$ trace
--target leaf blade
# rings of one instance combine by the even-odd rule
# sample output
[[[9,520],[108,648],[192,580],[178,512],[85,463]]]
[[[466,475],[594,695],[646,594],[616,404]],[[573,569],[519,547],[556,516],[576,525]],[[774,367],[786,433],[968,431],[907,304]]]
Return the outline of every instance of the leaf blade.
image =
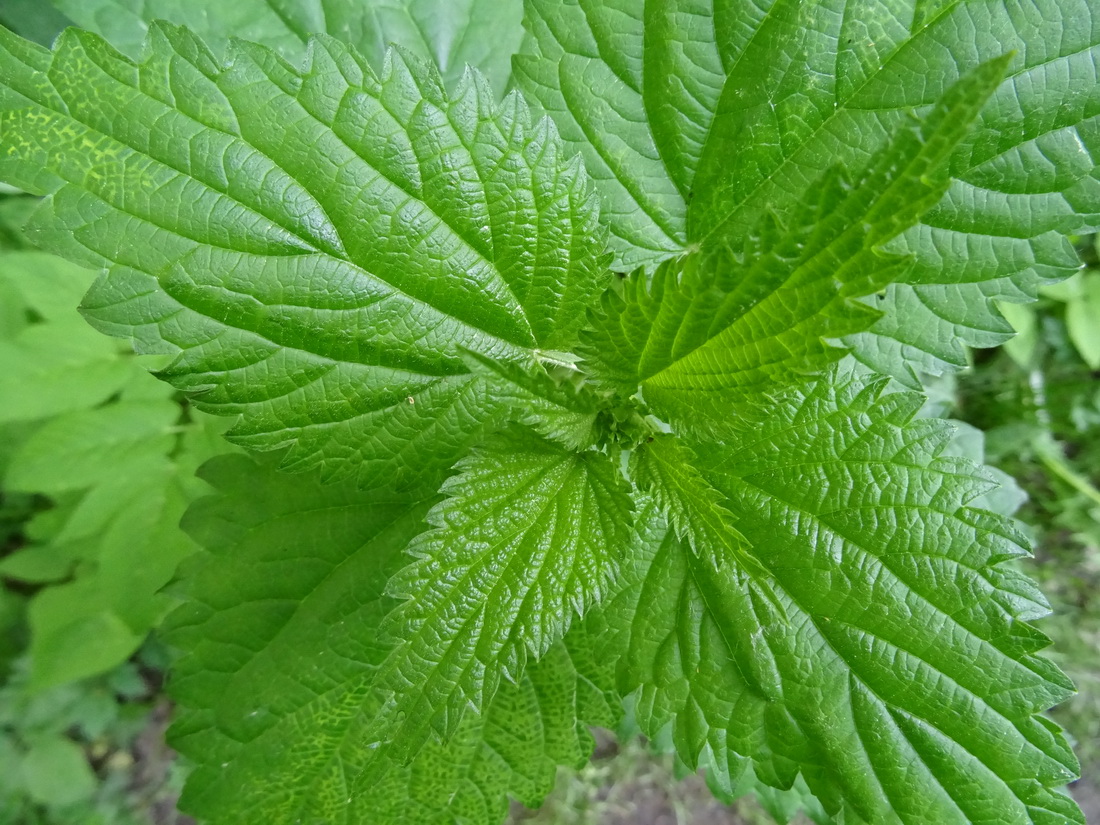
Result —
[[[138,58],[148,26],[159,19],[188,27],[210,43],[222,48],[231,35],[276,48],[287,60],[298,61],[303,57],[310,34],[330,34],[356,47],[378,66],[390,44],[397,44],[436,64],[450,89],[458,85],[467,64],[483,71],[499,97],[510,83],[510,57],[519,47],[522,37],[520,2],[501,3],[497,0],[375,0],[368,5],[348,0],[317,2],[313,0],[245,0],[232,4],[180,2],[176,0],[148,0],[137,5],[129,0],[99,0],[87,1],[54,0],[54,5],[65,12],[83,28],[97,32],[130,56]]]
[[[788,615],[780,617],[767,600],[701,561],[672,534],[658,530],[611,620],[622,634],[621,691],[642,687],[639,717],[651,733],[670,723],[681,757],[691,764],[714,758],[734,778],[750,757],[763,782],[785,788],[799,772],[830,812],[848,805],[868,821],[947,822],[1080,820],[1080,812],[1057,788],[1076,776],[1076,762],[1066,743],[1037,716],[1073,689],[1056,667],[1034,655],[1047,641],[1024,622],[1036,616],[1035,587],[998,563],[1025,552],[1024,540],[1004,519],[966,505],[990,485],[967,461],[940,457],[949,435],[941,422],[913,419],[918,399],[889,394],[850,367],[792,396],[724,447],[694,447],[701,473],[722,493]]]
[[[387,501],[347,484],[320,484],[317,478],[276,473],[270,458],[236,455],[211,461],[201,472],[217,493],[192,506],[185,524],[205,551],[182,571],[186,603],[169,618],[168,639],[183,652],[171,689],[181,709],[171,733],[173,744],[197,763],[185,790],[182,806],[216,825],[254,821],[288,825],[303,817],[347,825],[366,820],[396,825],[412,821],[456,825],[493,825],[505,814],[508,794],[534,803],[552,787],[556,763],[577,765],[592,747],[584,724],[613,724],[617,714],[607,662],[597,662],[584,627],[578,626],[515,684],[504,684],[484,714],[467,713],[451,741],[432,740],[408,766],[391,762],[380,783],[349,791],[369,752],[363,728],[377,706],[364,689],[389,652],[377,626],[395,603],[384,595],[387,579],[402,566],[405,544],[425,527],[423,518],[434,501]],[[300,666],[307,651],[310,667]]]
[[[888,252],[889,244],[939,201],[948,186],[945,164],[1002,78],[1008,60],[1004,58],[984,64],[951,87],[921,123],[902,128],[851,185],[835,170],[817,183],[784,221],[769,214],[731,256],[707,251],[659,266],[650,279],[641,271],[625,283],[622,298],[604,299],[603,312],[583,349],[597,376],[604,374],[619,391],[631,394],[639,384],[647,400],[682,426],[701,415],[722,419],[729,416],[736,402],[724,398],[769,393],[826,367],[843,353],[829,342],[871,328],[879,314],[858,301],[904,278],[913,261]]]
[[[7,148],[0,174],[50,196],[39,220],[41,235],[87,263],[110,266],[84,302],[85,313],[106,332],[133,334],[144,348],[177,356],[163,374],[210,412],[240,417],[234,435],[252,447],[290,447],[288,467],[324,466],[334,477],[358,476],[365,485],[436,485],[447,467],[501,418],[481,380],[468,374],[459,351],[462,346],[493,358],[518,359],[533,346],[569,347],[582,318],[579,311],[602,287],[597,205],[580,165],[568,159],[548,122],[533,124],[515,95],[498,108],[484,82],[471,75],[451,100],[425,65],[394,51],[379,78],[360,56],[331,39],[315,40],[306,67],[298,72],[261,47],[239,44],[223,66],[190,33],[158,25],[141,63],[132,64],[90,34],[67,33],[52,54],[4,36],[7,79],[0,139]],[[176,98],[174,85],[186,86],[188,95]],[[408,153],[391,153],[391,141]]]
[[[983,112],[975,134],[954,153],[950,171],[955,180],[939,207],[906,233],[891,251],[915,255],[915,266],[882,306],[888,313],[873,330],[847,339],[866,363],[917,388],[917,374],[959,367],[965,362],[962,345],[989,346],[1002,342],[1008,327],[996,312],[994,300],[1033,300],[1043,279],[1065,277],[1077,267],[1074,255],[1057,233],[1096,226],[1100,205],[1094,159],[1100,119],[1097,101],[1073,95],[1069,89],[1091,87],[1100,39],[1093,8],[1080,0],[1044,0],[1040,7],[976,7],[961,1],[928,6],[908,0],[875,3],[847,0],[811,5],[783,0],[745,7],[713,0],[682,0],[623,9],[613,2],[560,3],[528,0],[525,22],[531,34],[516,68],[522,85],[558,123],[567,141],[581,151],[610,207],[606,212],[619,268],[652,267],[725,228],[738,238],[751,231],[767,208],[783,212],[833,164],[860,169],[882,148],[911,111],[925,112],[956,80],[982,63],[1016,51],[1009,74]],[[586,83],[586,98],[570,98],[561,78],[567,58],[580,62],[596,81]],[[660,214],[670,217],[661,230],[639,224],[646,198],[660,200]],[[616,72],[615,52],[630,54],[634,73]],[[630,146],[631,161],[608,166],[604,156],[624,157],[620,144]],[[597,111],[600,130],[586,120]]]
[[[485,708],[503,678],[516,681],[530,659],[537,660],[589,609],[606,597],[629,538],[631,504],[623,482],[608,457],[596,452],[573,453],[524,431],[512,429],[488,441],[463,462],[442,491],[450,496],[428,516],[433,529],[419,536],[408,548],[415,560],[392,578],[387,592],[403,601],[385,623],[398,641],[376,679],[373,688],[385,703],[368,734],[403,761],[413,757],[435,728],[446,735],[455,729],[467,707]]]
[[[407,542],[423,529],[423,517],[432,503],[366,492],[346,483],[321,484],[316,477],[277,474],[270,457],[235,455],[209,462],[200,473],[219,494],[199,501],[189,511],[183,525],[205,551],[182,568],[186,603],[168,618],[165,637],[184,653],[174,671],[173,694],[183,709],[170,733],[174,745],[197,762],[181,804],[215,821],[242,821],[261,811],[271,822],[291,822],[308,812],[333,822],[346,814],[345,794],[338,799],[325,791],[338,786],[345,759],[353,765],[358,741],[348,734],[363,706],[363,684],[386,649],[371,631],[389,608],[381,594]],[[298,667],[305,652],[312,666]],[[282,756],[277,765],[270,762],[272,752]]]

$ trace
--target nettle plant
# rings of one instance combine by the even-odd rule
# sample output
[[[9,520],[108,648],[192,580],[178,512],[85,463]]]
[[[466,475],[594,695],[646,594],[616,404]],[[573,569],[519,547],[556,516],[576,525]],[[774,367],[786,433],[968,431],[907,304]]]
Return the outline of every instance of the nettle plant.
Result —
[[[206,411],[235,418],[232,441],[265,452],[216,458],[202,473],[218,493],[193,506],[185,522],[207,550],[186,567],[168,637],[177,648],[175,745],[194,763],[183,806],[213,823],[497,823],[512,797],[538,805],[559,765],[582,765],[591,748],[588,725],[615,726],[623,714],[727,797],[753,787],[814,795],[827,815],[845,823],[1083,823],[1062,786],[1077,775],[1076,758],[1044,712],[1074,688],[1039,652],[1045,599],[1013,563],[1029,545],[998,504],[996,474],[953,455],[951,425],[925,412],[920,378],[965,365],[967,346],[992,346],[1010,335],[993,302],[1022,302],[1079,265],[1064,235],[1100,227],[1099,8],[1088,0],[710,0],[529,0],[149,3],[116,19],[104,1],[58,5],[132,52],[128,58],[88,31],[66,30],[51,50],[0,33],[0,179],[45,198],[29,230],[41,245],[103,271],[82,306],[93,326],[173,359],[160,374]],[[124,22],[159,15],[140,49]],[[225,42],[228,24],[265,44]]]

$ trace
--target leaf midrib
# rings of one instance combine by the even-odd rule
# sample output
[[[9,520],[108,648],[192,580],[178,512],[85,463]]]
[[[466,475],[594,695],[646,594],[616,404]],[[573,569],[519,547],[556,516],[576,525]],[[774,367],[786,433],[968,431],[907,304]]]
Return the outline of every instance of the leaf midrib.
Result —
[[[346,566],[360,562],[359,556],[380,538],[424,503],[425,499],[411,504],[396,518],[380,531],[369,538],[355,550],[333,564],[330,568],[304,598],[294,599],[274,599],[281,603],[294,602],[294,608],[260,651],[254,651],[249,648],[248,662],[232,674],[230,681],[239,689],[240,683],[249,684],[247,672],[257,659],[264,657],[272,647],[277,647],[306,607],[312,607],[311,599],[329,583],[338,577]],[[295,510],[294,516],[284,515],[250,524],[240,535],[247,536],[267,529],[271,523],[305,514],[343,511],[357,508],[354,504],[327,505]],[[309,781],[309,788],[314,788],[326,771],[339,756],[354,725],[349,723],[344,734],[323,764],[318,766],[315,777]],[[345,685],[337,684],[324,693],[318,694],[279,720],[286,719],[306,712],[322,697],[342,689]],[[310,796],[305,793],[295,810],[299,814],[305,811],[310,801]],[[236,744],[237,740],[222,729],[215,718],[209,725]],[[346,706],[348,719],[362,715],[362,708]],[[377,670],[378,663],[361,663],[366,671]],[[376,601],[384,602],[388,597],[380,592]],[[222,695],[233,692],[227,686]],[[392,507],[397,502],[383,502]]]
[[[690,350],[680,352],[679,356],[655,372],[647,375],[638,375],[641,383],[654,383],[664,388],[701,390],[696,387],[677,387],[673,378],[686,362],[697,360],[700,353],[713,347],[720,347],[722,338],[744,322],[744,318],[761,312],[763,305],[776,301],[776,296],[786,291],[800,291],[804,288],[811,288],[832,277],[827,271],[809,283],[798,283],[798,276],[815,266],[815,262],[846,239],[846,233],[839,236],[813,254],[811,258],[797,262],[782,281],[743,312]],[[757,372],[761,369],[788,361],[792,353],[784,352],[774,361],[757,361],[749,365],[735,364],[735,370],[712,373],[716,376]],[[747,338],[737,349],[742,350],[780,339],[788,330],[784,330],[779,333],[768,333],[760,337]],[[656,325],[651,322],[645,345],[639,356],[639,366],[645,363],[654,351]],[[853,296],[844,296],[838,287],[824,306],[851,300]],[[801,319],[798,325],[811,323],[822,314],[820,310],[812,316]],[[678,277],[670,275],[669,289],[679,288]],[[677,335],[684,329],[681,322],[677,328]],[[692,304],[698,299],[692,295],[688,301]],[[691,374],[703,374],[697,369]]]
[[[500,284],[511,298],[514,306],[508,308],[508,315],[513,321],[517,320],[514,310],[518,310],[519,317],[523,322],[523,326],[530,338],[531,343],[535,343],[535,337],[525,310],[504,272],[498,268],[497,264],[470,239],[462,229],[450,222],[442,215],[424,198],[410,191],[400,182],[395,180],[384,171],[368,161],[353,147],[349,145],[336,129],[334,124],[328,123],[315,112],[299,94],[288,95],[313,122],[322,127],[352,155],[381,179],[413,201],[421,205],[439,224],[443,226],[495,274]],[[345,93],[360,93],[373,98],[391,117],[407,131],[407,124],[389,106],[384,96],[372,94],[368,89],[356,87],[349,83]],[[502,341],[506,340],[471,325],[469,321],[462,319],[434,306],[422,298],[409,295],[410,299],[429,307],[444,316],[454,318],[462,323]],[[277,79],[271,77],[261,63],[252,60],[253,64],[276,88],[280,88]],[[327,213],[327,209],[310,189],[303,184],[299,183],[315,202]],[[368,272],[401,294],[409,294],[386,279]],[[448,124],[451,124],[451,106],[443,108],[435,107],[446,117]],[[477,164],[473,161],[473,167],[484,191],[485,184]],[[469,150],[460,130],[454,128],[452,123],[452,127],[463,146]],[[427,99],[422,99],[416,105],[417,110],[430,103]],[[274,159],[268,158],[274,166],[289,175]],[[333,231],[339,237],[339,229],[330,221]],[[517,346],[527,346],[523,343],[507,341],[507,343]],[[252,148],[252,143],[239,136],[241,141]],[[421,161],[417,157],[418,169]],[[476,314],[477,307],[471,307]],[[217,85],[217,80],[211,80]],[[362,267],[349,260],[354,265]],[[300,76],[295,70],[296,76]]]
[[[471,340],[488,338],[510,351],[527,346],[503,338],[433,305],[421,297],[411,294],[378,274],[370,271],[349,258],[333,255],[331,251],[318,246],[316,239],[302,236],[298,230],[287,226],[234,197],[229,192],[174,166],[162,158],[144,151],[116,135],[103,132],[68,111],[59,111],[39,101],[23,97],[32,105],[63,119],[70,119],[92,134],[106,139],[124,147],[136,157],[145,158],[170,170],[184,180],[193,181],[238,207],[272,225],[277,226],[289,235],[303,242],[309,248],[299,253],[288,252],[285,258],[300,254],[315,254],[324,256],[341,264],[354,267],[359,271],[385,285],[396,295],[404,296],[410,303],[427,308],[442,317],[450,318],[472,331]],[[448,222],[425,201],[409,191],[366,160],[340,137],[330,124],[320,118],[295,94],[293,98],[315,123],[329,131],[336,140],[379,177],[420,205],[454,236],[468,248],[493,272],[512,298],[527,329],[531,335],[529,321],[510,284],[496,264],[467,239],[462,232]],[[344,246],[338,230],[327,214],[327,209],[317,198],[316,194],[281,165],[246,138],[196,120],[186,112],[173,107],[172,111],[204,130],[216,131],[248,148],[269,162],[271,166],[295,182],[325,216],[326,222],[344,250]],[[159,231],[168,232],[195,244],[242,254],[255,254],[239,249],[223,246],[206,239],[193,238],[178,231],[155,222],[151,217],[142,216],[104,199],[101,195],[91,190],[77,180],[66,178],[67,184],[109,204],[111,208],[157,227]],[[122,84],[128,90],[149,100],[157,106],[166,106],[163,102],[151,96],[141,88]],[[84,50],[89,59],[115,83],[121,83],[95,61],[90,53]],[[292,347],[319,357],[329,358],[323,354],[299,347]],[[263,67],[253,61],[254,65],[271,81],[270,75],[263,71]],[[65,101],[51,81],[50,84],[59,100]],[[219,324],[225,323],[199,312]],[[54,70],[53,55],[51,55],[50,70]],[[217,78],[211,78],[204,74],[217,86]],[[516,314],[510,312],[508,316],[516,320]],[[273,257],[285,257],[267,252]],[[242,329],[256,335],[254,330]],[[310,308],[324,310],[323,306]],[[366,90],[358,89],[364,93],[370,93]],[[387,366],[367,364],[367,366]]]
[[[714,579],[718,571],[712,570],[691,554],[687,554],[687,564],[696,589],[704,603],[729,652],[731,662],[741,674],[747,685],[751,687],[755,679],[747,679],[734,652],[737,648],[736,643],[731,643],[725,629],[725,624],[718,619],[722,614],[715,611],[707,597],[707,591],[713,588],[721,592],[723,583]],[[774,583],[813,625],[818,636],[840,662],[844,663],[849,678],[863,687],[870,696],[892,712],[895,708],[894,704],[884,701],[873,688],[862,679],[858,672],[833,645],[828,636],[824,634],[816,619],[811,612],[805,609],[780,583],[778,579],[773,576]],[[798,718],[789,712],[787,716],[798,728],[807,741],[813,742],[812,732],[807,732]],[[889,802],[889,793],[876,772],[875,781],[882,793],[882,798]],[[938,731],[951,741],[955,741],[926,720],[916,714],[905,711],[910,715],[926,723],[933,729]],[[834,757],[827,752],[821,752],[821,756],[827,760],[826,764],[832,763]],[[874,769],[874,760],[870,758],[870,754],[864,748],[864,755],[867,762]],[[859,725],[853,724],[853,727],[862,742],[863,730]],[[772,653],[772,657],[778,666],[783,658]],[[783,689],[783,676],[780,668],[781,683],[776,686],[781,693]],[[939,784],[939,778],[929,770],[930,775]],[[750,596],[749,601],[755,616],[755,606]],[[701,579],[706,582],[710,587],[703,587]],[[757,617],[757,626],[764,626]],[[744,754],[748,758],[753,758],[753,754]],[[837,778],[844,777],[842,772]],[[1007,782],[1001,781],[1008,787]]]
[[[855,680],[884,707],[892,711],[899,710],[927,725],[938,732],[947,740],[952,742],[962,750],[974,757],[977,762],[987,768],[1008,791],[1024,809],[1028,808],[1027,803],[1016,794],[1008,780],[1003,777],[980,756],[969,751],[965,746],[936,724],[911,709],[898,706],[886,700],[861,676],[859,668],[853,664],[836,648],[812,611],[807,609],[784,587],[773,573],[773,583],[812,624],[817,636],[843,665],[850,678]],[[1002,719],[1011,727],[1018,730],[1014,721],[1007,717],[983,698],[967,689],[949,675],[943,672],[922,657],[889,640],[877,636],[866,629],[844,622],[839,622],[851,627],[857,632],[878,639],[890,647],[906,654],[943,678],[948,679],[969,697]],[[714,580],[715,573],[690,553],[688,561],[693,579],[699,580],[700,575],[713,588],[720,589],[723,583]],[[730,661],[737,665],[736,655],[733,655],[737,645],[729,643],[727,635],[722,628],[722,623],[716,619],[723,614],[714,611],[706,597],[706,589],[697,583],[696,588],[719,629],[730,653]],[[875,559],[879,558],[856,544],[850,544]],[[865,750],[864,755],[867,762],[873,765],[874,761]],[[826,752],[822,754],[831,762],[837,757]],[[773,657],[777,664],[783,661],[783,656],[775,656],[773,651]],[[853,728],[862,735],[860,726],[853,723]],[[939,783],[939,779],[931,770],[929,775]],[[780,669],[781,684],[777,686],[782,692],[782,682],[784,678]],[[766,626],[758,620],[757,623],[761,628]],[[789,508],[799,512],[804,512],[795,507]],[[806,514],[819,521],[814,514]],[[882,786],[876,773],[876,782]],[[799,726],[802,731],[802,725],[791,717]],[[812,741],[812,737],[807,736],[807,741]],[[760,490],[766,496],[768,491]],[[824,526],[829,527],[825,522],[821,522]]]

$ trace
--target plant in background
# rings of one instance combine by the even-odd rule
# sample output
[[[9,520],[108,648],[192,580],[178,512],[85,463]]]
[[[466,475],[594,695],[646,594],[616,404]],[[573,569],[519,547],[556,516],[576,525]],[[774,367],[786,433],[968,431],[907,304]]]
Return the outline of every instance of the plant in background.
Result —
[[[192,477],[195,469],[220,446],[216,420],[183,408],[173,390],[147,374],[152,362],[135,359],[130,348],[97,335],[75,309],[94,276],[84,269],[40,252],[28,251],[18,230],[32,199],[0,196],[0,456],[4,486],[0,503],[0,574],[5,586],[0,589],[0,776],[0,823],[137,823],[142,801],[127,797],[160,791],[132,769],[128,751],[147,719],[149,687],[127,661],[176,602],[162,591],[181,559],[198,548],[177,526],[187,502],[210,489]]]
[[[0,576],[39,589],[29,603],[31,686],[43,688],[106,672],[126,661],[174,603],[159,590],[168,583],[180,561],[197,548],[177,527],[187,503],[205,491],[193,477],[195,468],[214,452],[217,420],[183,411],[171,388],[151,378],[144,364],[89,328],[74,309],[93,279],[86,270],[39,252],[0,252],[0,286],[7,318],[0,332],[0,432],[5,442],[0,457],[6,495],[50,497],[53,507],[39,509],[22,529],[27,544],[0,560]]]
[[[37,243],[103,271],[82,302],[91,324],[167,358],[159,373],[203,411],[233,418],[232,442],[274,454],[220,456],[201,471],[218,493],[191,506],[185,522],[206,551],[184,565],[184,605],[168,620],[169,639],[184,653],[175,670],[176,745],[196,763],[183,804],[212,823],[497,822],[511,796],[533,805],[550,789],[555,765],[580,765],[591,748],[586,726],[615,724],[625,700],[643,734],[665,740],[724,797],[754,786],[808,792],[842,822],[1084,822],[1061,786],[1076,776],[1078,762],[1043,711],[1072,694],[1072,685],[1040,652],[1048,640],[1028,623],[1048,610],[1040,591],[1009,562],[1027,554],[1028,540],[984,498],[997,476],[950,452],[950,424],[922,416],[921,376],[965,365],[966,347],[1002,343],[1011,332],[994,303],[1032,300],[1041,282],[1072,274],[1079,262],[1064,234],[1097,228],[1100,200],[1091,152],[1100,147],[1100,108],[1088,89],[1100,50],[1100,21],[1085,0],[923,4],[896,0],[862,3],[550,2],[517,3],[339,2],[144,3],[139,11],[106,0],[58,5],[132,54],[128,58],[88,31],[67,30],[50,51],[0,31],[0,179],[45,198],[27,230]],[[142,14],[162,15],[139,48]],[[267,44],[224,40],[234,30]]]
[[[157,795],[171,790],[163,788],[165,765],[142,765],[145,776],[137,776],[130,751],[146,727],[151,705],[150,687],[134,664],[127,663],[105,674],[82,682],[42,689],[30,688],[29,674],[20,666],[0,692],[0,822],[27,825],[147,825],[150,817],[143,815]]]

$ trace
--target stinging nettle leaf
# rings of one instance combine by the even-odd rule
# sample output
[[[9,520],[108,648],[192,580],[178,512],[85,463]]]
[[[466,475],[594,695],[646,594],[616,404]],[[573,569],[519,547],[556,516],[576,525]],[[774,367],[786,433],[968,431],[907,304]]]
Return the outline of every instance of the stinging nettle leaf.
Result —
[[[364,689],[389,652],[376,630],[394,602],[383,594],[387,579],[405,563],[404,546],[425,527],[423,519],[432,502],[393,502],[346,484],[319,484],[315,477],[277,474],[270,459],[237,455],[214,459],[201,472],[218,492],[193,506],[186,525],[207,551],[182,570],[182,587],[191,597],[169,620],[168,640],[183,651],[171,688],[182,709],[171,734],[173,744],[197,764],[184,795],[183,806],[215,825],[259,821],[276,825],[318,820],[334,825],[428,823],[435,825],[494,825],[503,818],[509,794],[535,805],[554,783],[554,764],[580,765],[592,750],[586,724],[613,725],[618,715],[607,662],[597,663],[584,627],[579,624],[514,684],[505,681],[483,714],[467,712],[449,742],[430,741],[410,766],[390,762],[381,783],[349,792],[348,784],[362,767],[368,751],[362,725],[374,707]]]
[[[385,646],[372,631],[390,607],[382,596],[387,579],[401,564],[402,549],[424,526],[423,519],[433,500],[405,500],[383,493],[361,491],[350,483],[320,484],[315,474],[291,475],[276,472],[271,458],[234,455],[211,460],[200,472],[219,494],[200,500],[188,512],[184,525],[206,552],[185,564],[180,573],[187,602],[168,618],[164,638],[184,653],[175,667],[171,692],[183,709],[169,735],[175,747],[197,763],[180,804],[211,821],[291,823],[307,815],[323,821],[344,822],[347,794],[333,795],[362,746],[353,733],[361,715],[372,668],[385,656]]]
[[[1100,223],[1100,192],[1094,159],[1100,144],[1100,98],[1080,92],[1093,87],[1100,39],[1096,5],[1088,0],[1048,0],[979,4],[955,0],[930,5],[911,0],[737,3],[691,0],[622,4],[614,0],[527,0],[525,23],[531,35],[514,66],[522,87],[555,119],[564,138],[582,153],[604,200],[604,210],[619,268],[652,267],[702,242],[744,237],[769,209],[784,215],[829,167],[864,168],[914,112],[924,113],[961,77],[985,62],[1012,54],[1008,74],[980,115],[976,129],[951,157],[950,172],[955,179],[941,202],[891,246],[891,251],[914,256],[914,266],[880,306],[887,312],[871,331],[848,340],[862,360],[917,387],[917,373],[965,365],[965,345],[988,346],[1004,341],[1010,331],[993,302],[1033,300],[1043,279],[1064,277],[1079,265],[1061,233],[1094,231]]]
[[[596,200],[578,158],[569,158],[548,121],[533,122],[516,94],[498,105],[484,80],[471,73],[449,99],[433,71],[401,51],[390,52],[379,76],[355,51],[328,37],[314,39],[303,70],[295,70],[263,47],[238,42],[222,65],[187,31],[156,24],[136,65],[91,34],[69,30],[51,53],[1,32],[0,177],[49,196],[37,219],[39,238],[89,264],[109,267],[83,302],[86,316],[103,331],[133,336],[140,349],[176,355],[162,374],[209,412],[239,417],[233,440],[260,449],[288,447],[287,467],[321,466],[331,478],[354,476],[364,485],[430,486],[503,415],[479,377],[468,374],[460,347],[497,359],[525,359],[531,348],[569,349],[586,307],[604,287]]]
[[[568,449],[579,451],[593,446],[599,439],[599,415],[602,406],[601,400],[590,387],[580,382],[582,376],[574,363],[555,361],[537,353],[538,360],[527,365],[498,362],[475,353],[468,353],[467,360],[472,372],[483,375],[491,384],[494,397],[512,404],[513,418]]]
[[[626,483],[607,455],[593,451],[573,453],[524,430],[513,429],[493,437],[457,466],[459,472],[443,485],[447,497],[427,518],[433,529],[415,538],[408,550],[417,560],[395,575],[388,587],[389,594],[403,600],[384,625],[397,641],[373,686],[386,703],[367,734],[404,760],[413,756],[435,729],[447,735],[454,732],[467,708],[485,708],[503,677],[513,682],[522,674],[528,658],[539,660],[575,621],[608,596],[631,535],[631,503]]]
[[[883,395],[884,382],[844,365],[819,382],[791,392],[782,403],[726,444],[692,444],[698,470],[724,497],[746,545],[764,568],[785,616],[736,579],[702,560],[674,533],[656,524],[625,577],[628,584],[606,614],[620,634],[620,690],[640,690],[635,714],[651,736],[669,725],[680,756],[688,763],[719,765],[721,774],[736,779],[749,759],[763,782],[786,789],[799,773],[830,812],[845,806],[869,822],[1084,822],[1074,803],[1057,788],[1076,776],[1077,762],[1057,730],[1039,715],[1072,692],[1072,686],[1051,663],[1035,655],[1048,641],[1026,622],[1044,614],[1042,597],[1023,576],[1000,563],[1026,553],[1026,541],[1005,518],[967,506],[992,483],[967,461],[941,455],[951,436],[946,422],[913,418],[923,400],[914,394]]]
[[[554,787],[558,764],[578,769],[587,763],[594,745],[588,726],[614,727],[621,715],[621,701],[614,691],[613,667],[594,658],[592,641],[581,627],[575,627],[537,663],[532,664],[517,683],[503,682],[483,718],[468,713],[447,743],[429,742],[410,766],[393,767],[360,807],[360,820],[382,825],[414,823],[449,825],[499,825],[509,812],[508,796],[534,809]]]
[[[650,278],[642,269],[624,283],[623,295],[607,294],[593,331],[587,332],[582,351],[595,376],[629,396],[640,384],[647,402],[680,426],[698,428],[700,417],[725,420],[742,401],[801,380],[841,357],[844,350],[827,342],[871,327],[879,313],[853,299],[869,296],[903,277],[912,260],[885,251],[884,246],[940,200],[947,186],[944,164],[1003,75],[1007,58],[984,65],[951,87],[923,121],[905,126],[851,185],[835,170],[807,192],[807,202],[797,205],[785,220],[768,215],[734,252],[706,250],[662,263]]]
[[[723,501],[723,497],[695,469],[696,455],[680,440],[668,434],[657,434],[632,453],[629,466],[631,477],[641,490],[651,495],[677,536],[689,545],[695,553],[718,569],[731,570],[734,564],[742,565],[749,572],[767,573],[746,548],[746,541],[733,524],[736,520]]]

